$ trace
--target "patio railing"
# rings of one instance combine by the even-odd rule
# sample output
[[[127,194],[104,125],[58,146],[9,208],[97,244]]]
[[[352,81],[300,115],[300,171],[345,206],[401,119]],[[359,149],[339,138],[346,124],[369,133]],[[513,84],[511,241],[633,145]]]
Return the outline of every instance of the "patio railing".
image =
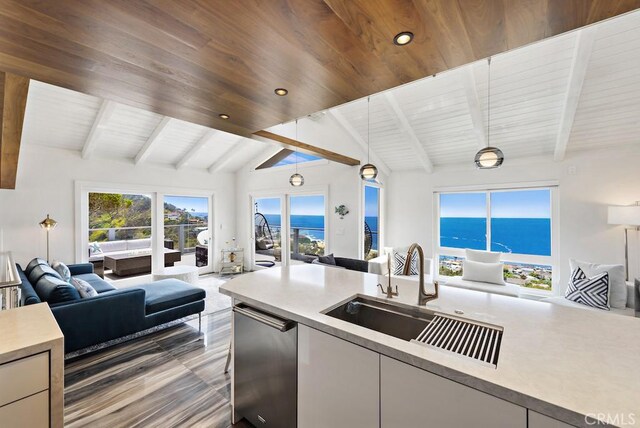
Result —
[[[165,240],[164,245],[167,248],[176,249],[183,253],[188,253],[195,252],[196,245],[198,245],[197,236],[200,232],[207,229],[207,225],[197,224],[178,224],[174,225],[164,225]],[[130,227],[104,228],[89,228],[89,241],[107,242],[112,241],[142,239],[151,238],[151,226],[134,226]]]

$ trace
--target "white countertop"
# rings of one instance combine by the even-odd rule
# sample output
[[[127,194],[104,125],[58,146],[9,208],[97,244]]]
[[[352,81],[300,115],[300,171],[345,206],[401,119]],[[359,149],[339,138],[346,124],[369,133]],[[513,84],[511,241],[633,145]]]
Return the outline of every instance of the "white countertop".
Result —
[[[386,284],[386,277],[345,270],[305,264],[284,268],[270,268],[238,277],[220,287],[220,292],[253,306],[309,326],[509,401],[574,425],[586,426],[584,416],[597,414],[624,415],[625,420],[632,414],[640,420],[640,319],[636,318],[563,307],[547,303],[443,286],[438,299],[427,304],[427,309],[453,315],[456,309],[463,310],[465,318],[502,326],[504,330],[497,368],[487,367],[474,361],[443,351],[425,347],[327,316],[320,313],[359,294],[387,300],[376,286],[379,282]],[[394,278],[391,283],[398,286],[400,294],[392,303],[416,306],[418,282]]]

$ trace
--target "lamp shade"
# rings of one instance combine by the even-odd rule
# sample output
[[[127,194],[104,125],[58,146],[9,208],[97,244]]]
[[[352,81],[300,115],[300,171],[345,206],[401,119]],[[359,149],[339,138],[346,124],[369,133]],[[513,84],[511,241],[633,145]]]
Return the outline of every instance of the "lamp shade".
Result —
[[[608,224],[621,225],[640,226],[640,205],[632,205],[630,206],[612,206],[608,207]]]
[[[300,187],[304,185],[304,177],[300,174],[298,173],[294,173],[296,174],[291,175],[289,182],[290,182],[291,186],[296,187]]]
[[[55,228],[57,224],[57,222],[49,217],[49,214],[47,214],[46,218],[42,221],[39,223],[40,227],[46,230],[51,230]]]

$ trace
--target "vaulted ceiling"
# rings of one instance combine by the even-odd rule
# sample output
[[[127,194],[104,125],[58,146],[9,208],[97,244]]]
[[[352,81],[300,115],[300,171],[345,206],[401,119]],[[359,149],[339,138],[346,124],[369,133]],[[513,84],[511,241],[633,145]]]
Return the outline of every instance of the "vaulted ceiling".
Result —
[[[491,63],[491,104],[490,143],[504,151],[507,161],[543,155],[560,161],[574,151],[632,146],[640,147],[640,10],[620,17],[502,54],[494,56]],[[370,98],[370,130],[367,129],[367,98],[362,99],[328,110],[326,116],[341,126],[364,146],[369,132],[372,152],[377,161],[391,170],[422,169],[429,171],[438,166],[472,164],[475,153],[487,144],[487,60],[476,62],[375,95]]]
[[[55,0],[1,0],[0,5],[0,69],[118,103],[114,120],[125,113],[127,106],[149,111],[148,127],[161,115],[245,136],[259,130],[492,55],[632,10],[640,6],[640,0],[285,0],[280,1],[230,0]],[[401,48],[392,44],[393,35],[407,29],[415,34],[414,42]],[[288,97],[276,97],[272,91],[279,86],[290,90]],[[231,115],[229,121],[218,118],[219,112]],[[137,132],[132,130],[129,138],[142,138]],[[433,156],[437,163],[439,154],[434,147]],[[123,152],[132,148],[114,147]]]

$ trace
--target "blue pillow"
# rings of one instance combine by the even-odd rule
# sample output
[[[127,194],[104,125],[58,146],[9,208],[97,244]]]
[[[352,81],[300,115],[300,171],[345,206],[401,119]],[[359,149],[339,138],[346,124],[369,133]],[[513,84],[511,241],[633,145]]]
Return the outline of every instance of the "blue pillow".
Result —
[[[43,259],[39,258],[34,258],[34,259],[30,261],[24,270],[25,274],[28,276],[32,269],[39,265],[48,265],[47,261]]]
[[[43,276],[50,276],[54,277],[58,279],[62,279],[58,273],[52,268],[48,265],[40,265],[35,266],[30,272],[27,276],[32,285],[36,284]]]
[[[80,300],[80,295],[78,291],[75,287],[59,278],[48,275],[45,275],[36,283],[35,290],[42,301],[45,301],[50,304],[62,303],[71,301]]]

